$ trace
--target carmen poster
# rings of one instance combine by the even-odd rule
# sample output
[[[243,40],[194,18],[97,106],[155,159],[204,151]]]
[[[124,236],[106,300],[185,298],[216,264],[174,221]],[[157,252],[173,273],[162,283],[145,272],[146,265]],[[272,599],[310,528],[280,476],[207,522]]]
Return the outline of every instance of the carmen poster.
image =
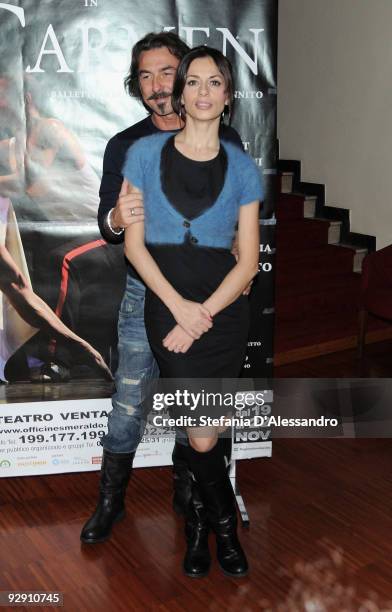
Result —
[[[107,140],[117,132],[143,118],[146,112],[141,104],[125,94],[122,81],[128,69],[132,45],[147,32],[165,30],[177,32],[189,45],[208,44],[222,50],[233,63],[236,83],[234,124],[245,145],[264,173],[267,195],[261,221],[260,272],[252,294],[253,317],[247,359],[244,365],[245,376],[267,376],[272,362],[274,217],[273,212],[273,193],[276,156],[276,3],[269,0],[252,0],[240,6],[233,1],[224,2],[194,2],[148,1],[70,0],[66,2],[22,0],[0,3],[0,323],[0,380],[9,382],[8,389],[20,383],[46,382],[43,373],[49,368],[51,381],[86,381],[83,397],[95,397],[93,385],[89,391],[89,380],[105,380],[106,373],[97,356],[97,350],[112,370],[116,369],[117,317],[125,279],[125,269],[122,245],[107,245],[101,238],[96,221],[103,153]],[[52,309],[71,334],[52,320],[48,309]],[[83,339],[81,344],[71,333]]]

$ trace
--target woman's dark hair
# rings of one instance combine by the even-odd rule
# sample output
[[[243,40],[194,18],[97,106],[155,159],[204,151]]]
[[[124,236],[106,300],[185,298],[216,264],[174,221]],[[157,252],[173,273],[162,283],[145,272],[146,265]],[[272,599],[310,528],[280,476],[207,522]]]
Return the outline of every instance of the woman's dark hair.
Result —
[[[177,34],[170,32],[161,32],[157,33],[151,32],[134,45],[132,52],[131,64],[127,75],[124,80],[124,86],[129,95],[138,98],[142,100],[139,84],[138,74],[139,66],[139,59],[142,52],[158,48],[166,47],[177,59],[181,60],[188,52],[189,48],[186,44]]]
[[[230,61],[218,50],[214,48],[206,46],[198,46],[189,51],[182,59],[178,67],[173,89],[172,100],[172,106],[174,111],[180,116],[184,114],[183,106],[181,103],[181,98],[185,87],[188,70],[192,61],[198,58],[210,57],[215,63],[225,82],[227,95],[229,100],[228,105],[228,123],[230,123],[233,109],[234,97],[234,86],[232,68]]]

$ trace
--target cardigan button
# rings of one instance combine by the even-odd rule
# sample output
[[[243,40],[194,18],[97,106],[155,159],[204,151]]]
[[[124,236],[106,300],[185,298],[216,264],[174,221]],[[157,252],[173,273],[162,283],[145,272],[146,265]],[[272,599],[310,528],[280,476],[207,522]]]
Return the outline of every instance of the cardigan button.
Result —
[[[198,243],[198,239],[196,237],[192,236],[190,240],[191,240],[191,242],[195,244]]]
[[[183,223],[183,226],[186,228],[190,228],[191,225],[190,222],[189,222],[185,220]]]

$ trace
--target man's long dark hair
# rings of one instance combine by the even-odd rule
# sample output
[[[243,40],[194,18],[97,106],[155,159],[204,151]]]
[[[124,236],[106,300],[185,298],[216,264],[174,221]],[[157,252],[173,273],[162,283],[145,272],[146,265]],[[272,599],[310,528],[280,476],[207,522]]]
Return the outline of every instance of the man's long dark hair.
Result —
[[[138,73],[139,67],[139,59],[142,52],[154,49],[165,47],[180,61],[188,52],[189,48],[186,44],[177,34],[170,32],[161,32],[157,33],[151,32],[134,45],[132,52],[131,64],[127,75],[124,80],[124,86],[129,95],[143,101],[139,85]]]

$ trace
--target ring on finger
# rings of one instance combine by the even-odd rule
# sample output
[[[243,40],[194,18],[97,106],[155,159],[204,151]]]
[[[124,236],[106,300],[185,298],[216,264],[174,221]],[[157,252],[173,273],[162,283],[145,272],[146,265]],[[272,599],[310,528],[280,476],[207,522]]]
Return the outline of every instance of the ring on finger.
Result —
[[[136,209],[132,208],[130,210],[132,216],[135,215],[135,210]]]

